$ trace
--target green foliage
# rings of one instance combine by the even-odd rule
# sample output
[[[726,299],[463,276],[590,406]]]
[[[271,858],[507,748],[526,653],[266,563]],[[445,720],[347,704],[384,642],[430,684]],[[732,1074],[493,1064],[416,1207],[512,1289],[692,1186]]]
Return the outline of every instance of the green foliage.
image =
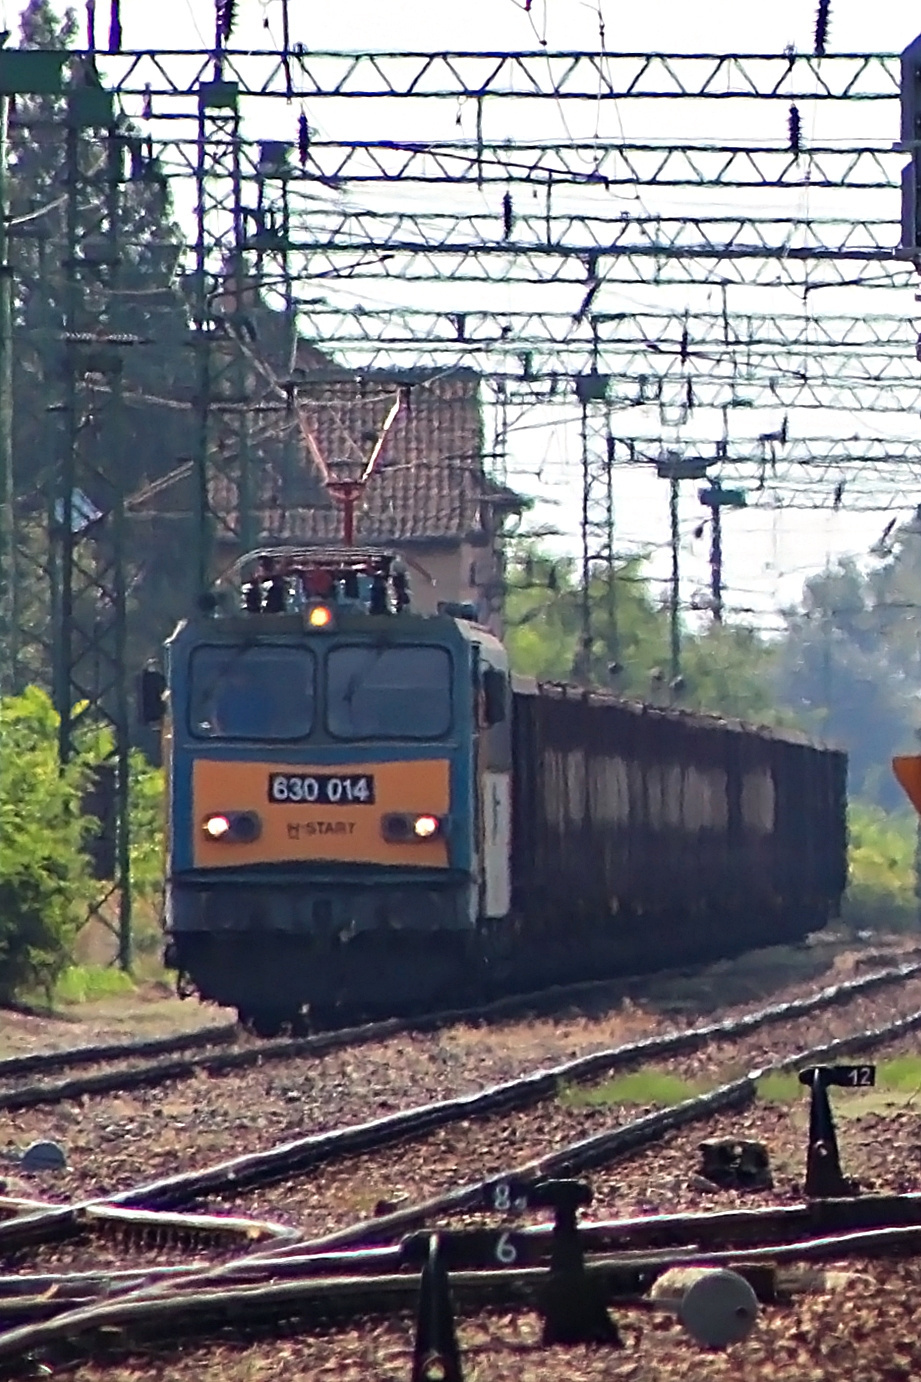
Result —
[[[652,601],[640,558],[619,563],[611,576],[595,574],[590,583],[591,625],[595,641],[588,663],[581,653],[582,593],[575,564],[571,559],[555,559],[534,543],[524,543],[510,553],[506,621],[506,638],[514,671],[543,680],[578,680],[585,676],[595,685],[611,686],[624,695],[666,702],[669,698],[666,685],[669,656],[668,613]],[[776,707],[770,675],[775,652],[750,629],[730,624],[696,633],[682,629],[682,672],[685,684],[679,701],[686,706],[756,722],[774,723],[783,717]],[[611,675],[611,664],[621,669]]]
[[[155,901],[162,887],[165,853],[165,822],[164,817],[165,787],[163,770],[150,765],[141,753],[135,752],[131,757],[130,836],[130,864],[133,893],[136,900]]]
[[[110,997],[115,997],[134,991],[134,984],[131,978],[122,971],[111,966],[93,965],[74,965],[65,969],[54,986],[53,997],[56,1004],[73,1005],[96,1001]]]
[[[46,694],[34,687],[19,696],[0,701],[0,957],[0,1000],[9,1000],[24,989],[51,989],[66,965],[93,889],[83,845],[89,822],[80,815],[81,797],[88,778],[88,762],[81,757],[59,770],[56,741],[58,719]]]
[[[917,821],[907,810],[899,814],[889,814],[871,803],[852,802],[849,809],[849,886],[844,909],[844,918],[862,926],[912,927],[917,924],[919,903],[916,895],[915,864]]]
[[[912,529],[914,522],[888,535],[880,567],[863,572],[852,559],[845,559],[807,580],[800,607],[786,612],[786,633],[780,644],[777,665],[778,696],[811,728],[848,751],[851,791],[890,810],[900,807],[904,800],[890,770],[891,756],[914,746],[915,730],[919,724],[917,691],[921,682],[921,647],[918,640],[918,612],[921,607],[921,535]]]

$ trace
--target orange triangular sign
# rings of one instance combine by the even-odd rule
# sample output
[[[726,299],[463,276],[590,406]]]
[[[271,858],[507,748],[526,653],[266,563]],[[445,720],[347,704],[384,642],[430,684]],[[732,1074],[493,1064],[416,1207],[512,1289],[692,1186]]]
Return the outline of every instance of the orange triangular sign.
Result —
[[[910,800],[916,811],[921,815],[921,756],[899,756],[892,760],[893,770],[896,778]]]

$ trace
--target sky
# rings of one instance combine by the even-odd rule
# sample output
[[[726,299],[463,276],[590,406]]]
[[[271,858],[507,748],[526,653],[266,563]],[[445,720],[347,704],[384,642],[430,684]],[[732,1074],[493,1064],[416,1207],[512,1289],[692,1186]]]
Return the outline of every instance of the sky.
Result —
[[[465,0],[463,4],[340,0],[334,5],[290,0],[291,39],[310,50],[483,51],[599,49],[603,40],[606,54],[651,52],[764,53],[811,52],[816,4],[789,0],[758,6],[734,0],[648,0],[645,5],[599,0]],[[751,507],[724,516],[724,569],[727,607],[741,619],[768,630],[777,625],[777,606],[795,601],[807,575],[846,552],[865,562],[891,514],[888,507],[907,518],[921,497],[921,475],[881,472],[862,489],[853,485],[839,511],[780,508],[750,483]],[[764,102],[728,113],[711,102],[617,102],[580,108],[553,101],[488,105],[484,118],[487,138],[545,139],[662,140],[785,140],[786,106]],[[513,416],[507,440],[507,481],[538,501],[526,522],[556,528],[558,549],[577,551],[581,450],[576,407],[561,410],[535,409]],[[476,111],[443,101],[382,112],[382,102],[312,102],[306,96],[289,109],[282,101],[247,112],[248,133],[291,139],[297,112],[303,110],[322,138],[470,139]],[[604,213],[692,215],[840,215],[844,220],[881,212],[880,193],[771,190],[706,192],[696,189],[649,192],[622,188],[606,199]],[[431,287],[389,281],[338,286],[327,295],[330,304],[461,309],[476,301],[495,311],[574,311],[582,294],[578,284],[474,289],[448,282]],[[669,566],[667,489],[648,466],[622,465],[614,473],[615,544],[623,552],[649,551],[652,576],[663,581]],[[899,0],[831,0],[829,52],[899,52],[921,29],[921,9]],[[210,40],[214,17],[210,0],[121,0],[124,47],[199,49]],[[817,104],[803,106],[806,139],[831,144],[870,142],[884,149],[899,136],[897,104],[854,104],[835,114]],[[921,440],[921,421],[907,390],[905,412],[865,414],[854,407],[791,417],[799,435]],[[690,289],[611,284],[604,289],[603,310],[718,311],[719,286],[706,282]],[[719,434],[716,410],[683,419],[636,408],[621,418],[615,405],[612,430],[620,437],[642,432],[688,452]],[[339,207],[355,207],[379,194],[378,206],[411,206],[421,211],[464,207],[495,212],[502,189],[482,189],[475,204],[449,189],[406,188],[390,199],[366,188],[341,191]],[[708,533],[693,536],[705,514],[690,483],[681,497],[683,597],[689,603],[708,583]],[[809,313],[878,311],[912,318],[919,283],[883,293],[835,290],[808,299]],[[238,0],[234,47],[273,48],[282,38],[282,0]],[[733,311],[803,312],[803,297],[787,286],[730,289]],[[752,439],[779,426],[784,409],[767,406],[729,417],[727,432],[743,451]],[[584,212],[601,205],[597,190],[574,188],[561,195],[560,205]],[[824,504],[831,482],[809,481]],[[810,489],[804,481],[796,486],[799,500],[809,502]],[[921,370],[910,353],[902,374]],[[881,213],[898,216],[897,195]],[[15,23],[15,5],[5,9],[5,24]],[[337,208],[318,201],[319,216]]]

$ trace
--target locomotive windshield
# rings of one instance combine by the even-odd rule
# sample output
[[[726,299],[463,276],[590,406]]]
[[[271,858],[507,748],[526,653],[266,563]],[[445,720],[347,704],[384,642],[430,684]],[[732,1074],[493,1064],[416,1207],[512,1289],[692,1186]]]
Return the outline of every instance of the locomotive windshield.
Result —
[[[313,653],[304,648],[245,644],[241,646],[207,646],[198,648],[191,657],[190,729],[196,736],[237,739],[290,740],[306,737],[314,727],[316,664]]]
[[[424,740],[443,737],[451,727],[451,661],[446,648],[405,645],[372,646],[365,644],[333,648],[327,658],[327,729],[338,739]]]

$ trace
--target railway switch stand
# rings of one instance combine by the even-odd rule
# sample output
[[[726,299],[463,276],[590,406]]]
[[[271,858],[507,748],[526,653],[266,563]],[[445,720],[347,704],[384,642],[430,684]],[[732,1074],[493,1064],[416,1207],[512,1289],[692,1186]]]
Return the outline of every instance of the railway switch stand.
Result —
[[[590,1186],[585,1182],[569,1179],[539,1181],[525,1191],[528,1208],[552,1209],[554,1213],[549,1277],[539,1296],[539,1307],[543,1320],[543,1345],[592,1343],[620,1347],[621,1341],[617,1327],[608,1312],[601,1284],[586,1274],[583,1248],[578,1231],[577,1216],[579,1209],[590,1205],[593,1197]]]
[[[435,1234],[429,1237],[427,1255],[421,1273],[419,1301],[411,1378],[411,1382],[463,1382],[463,1371],[456,1335],[447,1273],[439,1235]]]
[[[831,1085],[853,1089],[874,1087],[875,1083],[875,1065],[837,1065],[812,1067],[799,1072],[799,1082],[810,1089],[810,1115],[805,1187],[806,1197],[816,1199],[852,1197],[860,1193],[860,1183],[843,1175],[836,1132],[828,1091]]]

